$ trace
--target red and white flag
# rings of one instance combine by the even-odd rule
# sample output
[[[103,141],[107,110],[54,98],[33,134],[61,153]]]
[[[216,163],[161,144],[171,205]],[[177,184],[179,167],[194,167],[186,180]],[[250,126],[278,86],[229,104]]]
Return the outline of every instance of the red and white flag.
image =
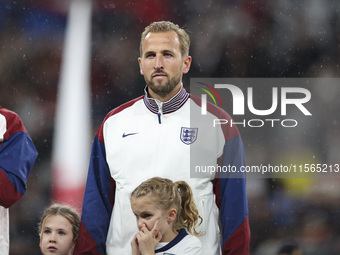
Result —
[[[91,10],[92,6],[90,0],[71,0],[69,9],[62,60],[57,100],[52,158],[52,202],[66,203],[78,209],[81,208],[85,185],[90,154],[91,139],[90,88],[90,72]]]

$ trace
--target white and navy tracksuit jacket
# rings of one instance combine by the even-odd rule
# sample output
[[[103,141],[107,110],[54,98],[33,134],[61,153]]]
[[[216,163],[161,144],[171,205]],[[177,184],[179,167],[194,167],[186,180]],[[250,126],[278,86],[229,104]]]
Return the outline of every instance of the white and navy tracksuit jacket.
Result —
[[[215,128],[204,123],[193,124],[193,116],[201,112],[198,98],[188,94],[183,87],[169,102],[162,103],[145,95],[128,102],[112,110],[105,118],[94,138],[82,211],[81,233],[74,254],[131,254],[130,243],[134,235],[138,231],[136,222],[130,206],[130,193],[142,182],[149,178],[157,176],[170,179],[174,181],[181,180],[188,182],[192,189],[197,207],[202,218],[203,222],[198,230],[203,230],[206,234],[201,238],[203,249],[203,254],[220,254],[221,247],[224,254],[248,254],[250,234],[248,219],[248,210],[246,194],[246,183],[244,178],[216,178],[215,174],[207,174],[201,178],[190,178],[190,162],[200,165],[207,165],[214,166],[218,162],[222,165],[232,165],[238,167],[245,164],[243,144],[236,126],[230,127],[226,125]],[[219,118],[230,119],[229,115],[221,109],[212,105],[208,105],[208,119]]]
[[[30,172],[38,155],[35,147],[22,122],[19,116],[15,113],[0,106],[0,255],[5,255],[9,254],[9,219],[8,208],[23,196],[26,191],[26,183]]]
[[[189,234],[188,234],[186,230],[182,228],[179,232],[178,234],[171,242],[167,243],[159,243],[157,246],[155,250],[155,254],[158,255],[183,255],[181,254],[190,255],[203,255],[202,250],[202,244],[200,240],[196,237]]]

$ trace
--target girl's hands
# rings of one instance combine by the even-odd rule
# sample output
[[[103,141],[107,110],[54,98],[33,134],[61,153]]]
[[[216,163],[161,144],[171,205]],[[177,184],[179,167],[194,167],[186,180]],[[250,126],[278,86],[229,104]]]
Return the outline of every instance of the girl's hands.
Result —
[[[155,223],[154,227],[149,231],[145,225],[141,228],[139,232],[136,234],[131,242],[132,252],[133,255],[154,255],[155,253],[155,248],[162,238],[162,236],[159,230],[158,225],[158,219]]]
[[[133,255],[141,255],[140,251],[139,250],[137,237],[138,233],[136,234],[135,234],[131,242],[132,254]]]

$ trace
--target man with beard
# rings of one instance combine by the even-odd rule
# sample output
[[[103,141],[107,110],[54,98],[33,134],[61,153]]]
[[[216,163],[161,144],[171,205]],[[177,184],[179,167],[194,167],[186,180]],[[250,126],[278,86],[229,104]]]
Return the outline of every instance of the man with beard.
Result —
[[[182,84],[182,75],[189,71],[192,59],[189,55],[190,38],[184,30],[170,22],[163,21],[153,23],[145,28],[141,38],[139,64],[141,73],[146,81],[145,94],[114,109],[106,116],[94,139],[83,205],[80,235],[74,254],[131,254],[130,243],[134,235],[138,231],[130,205],[129,197],[134,188],[147,179],[157,176],[174,180],[184,180],[191,186],[198,209],[203,221],[197,230],[205,233],[200,239],[203,245],[203,254],[235,254],[240,255],[249,253],[250,232],[249,228],[245,178],[219,178],[213,173],[200,178],[190,178],[190,159],[206,165],[232,165],[238,168],[245,165],[243,144],[236,126],[215,128],[204,126],[190,126],[190,111],[200,112],[199,99],[187,93]],[[209,116],[222,119],[230,119],[229,115],[221,109],[209,104],[208,110]],[[190,154],[190,145],[195,145],[198,149],[194,155]],[[150,234],[159,232],[149,230]]]

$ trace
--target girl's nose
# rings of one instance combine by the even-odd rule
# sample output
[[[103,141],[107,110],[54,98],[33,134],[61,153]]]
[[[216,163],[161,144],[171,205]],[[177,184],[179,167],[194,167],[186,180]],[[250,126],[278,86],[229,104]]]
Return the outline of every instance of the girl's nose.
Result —
[[[49,236],[49,242],[51,243],[55,243],[56,240],[54,232],[53,234],[52,232]]]
[[[139,219],[137,224],[139,229],[140,229],[144,226],[146,225],[143,219]]]

